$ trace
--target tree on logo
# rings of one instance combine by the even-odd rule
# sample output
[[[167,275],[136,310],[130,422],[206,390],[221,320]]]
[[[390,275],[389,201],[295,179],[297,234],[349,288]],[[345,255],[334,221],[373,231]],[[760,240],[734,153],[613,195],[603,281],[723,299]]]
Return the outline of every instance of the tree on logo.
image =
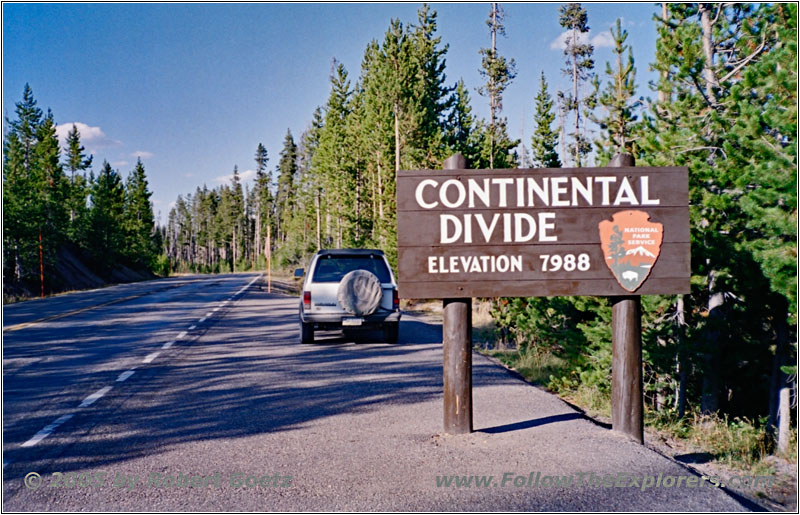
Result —
[[[610,255],[607,257],[612,257],[615,267],[619,265],[619,259],[626,257],[626,250],[623,245],[624,241],[623,234],[617,225],[613,225],[613,233],[610,237],[609,242],[609,247]]]

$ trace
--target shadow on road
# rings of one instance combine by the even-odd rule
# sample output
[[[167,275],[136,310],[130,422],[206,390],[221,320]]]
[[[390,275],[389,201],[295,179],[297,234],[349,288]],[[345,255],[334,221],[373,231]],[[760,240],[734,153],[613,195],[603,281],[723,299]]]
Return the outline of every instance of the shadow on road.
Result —
[[[266,433],[287,432],[314,424],[318,419],[379,409],[388,404],[414,404],[442,394],[441,325],[408,318],[401,322],[399,344],[386,344],[367,336],[356,345],[341,335],[323,339],[324,345],[300,345],[296,298],[273,294],[255,288],[225,312],[223,317],[198,341],[186,348],[174,347],[181,353],[139,368],[130,381],[116,388],[111,398],[97,404],[85,417],[75,417],[59,431],[86,431],[94,422],[103,424],[103,438],[79,436],[66,449],[53,438],[42,441],[28,459],[59,457],[59,470],[64,471],[115,463],[168,451],[186,442],[237,438]],[[78,353],[122,352],[126,342],[113,343],[96,334],[83,341],[65,341],[56,348],[58,355],[49,370],[58,376],[69,373]],[[181,308],[160,305],[158,317],[180,316]],[[517,381],[509,375],[493,376],[493,385]],[[482,370],[492,365],[480,364],[473,369],[476,378],[491,371]],[[111,379],[124,371],[124,367],[106,372]],[[190,302],[203,303],[202,294]]]
[[[530,428],[553,423],[585,418],[584,416],[579,413],[568,413],[545,417],[499,426],[478,430],[481,432],[493,434],[502,433]]]

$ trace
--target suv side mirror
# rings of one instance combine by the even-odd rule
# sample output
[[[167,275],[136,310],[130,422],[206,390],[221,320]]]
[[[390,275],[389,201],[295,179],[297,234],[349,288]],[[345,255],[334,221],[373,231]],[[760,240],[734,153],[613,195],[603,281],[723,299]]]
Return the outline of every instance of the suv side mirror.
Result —
[[[294,277],[299,279],[300,277],[301,279],[304,275],[304,269],[302,268],[296,268],[294,272]]]

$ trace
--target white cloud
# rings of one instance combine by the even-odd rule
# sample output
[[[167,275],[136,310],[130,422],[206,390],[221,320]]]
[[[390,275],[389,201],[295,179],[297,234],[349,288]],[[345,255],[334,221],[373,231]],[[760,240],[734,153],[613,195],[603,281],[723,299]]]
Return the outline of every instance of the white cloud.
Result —
[[[580,44],[591,43],[595,48],[604,47],[614,47],[614,41],[610,31],[604,31],[590,38],[591,34],[591,30],[589,33],[578,33],[578,40]],[[549,45],[551,49],[565,50],[567,42],[566,40],[572,36],[572,31],[565,31],[552,41]]]
[[[68,123],[60,124],[56,127],[56,131],[60,144],[64,146],[68,134],[72,129],[73,125],[79,130],[81,144],[91,153],[103,148],[121,145],[122,142],[110,138],[102,131],[100,127],[93,126],[80,122],[70,122]]]
[[[136,150],[138,151],[131,153],[131,157],[144,159],[148,159],[153,157],[154,155],[153,153],[146,151]]]
[[[189,172],[186,173],[182,175],[186,178],[190,178],[194,177],[194,174]]]
[[[613,37],[610,31],[603,31],[598,34],[591,39],[592,45],[596,48],[604,47],[611,48],[615,47],[615,42]]]
[[[121,160],[123,161],[117,161],[110,163],[112,167],[119,168],[124,166],[128,166],[130,163],[127,161]]]
[[[256,170],[249,169],[239,173],[239,177],[241,182],[245,182],[250,180],[254,178],[256,174]],[[230,183],[233,177],[233,174],[228,174],[230,175],[218,176],[214,180],[219,183]]]

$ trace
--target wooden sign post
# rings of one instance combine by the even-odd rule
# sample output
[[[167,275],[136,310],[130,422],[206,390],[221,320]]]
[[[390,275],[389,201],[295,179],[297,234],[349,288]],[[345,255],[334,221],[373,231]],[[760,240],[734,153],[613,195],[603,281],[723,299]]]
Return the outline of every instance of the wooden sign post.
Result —
[[[472,298],[463,298],[443,299],[443,373],[444,395],[444,432],[451,434],[460,434],[473,432],[472,403]],[[460,153],[452,156],[444,162],[443,169],[466,169],[466,160]]]
[[[445,431],[452,434],[472,431],[471,364],[471,298],[592,295],[613,298],[613,347],[612,394],[613,428],[642,441],[641,311],[639,296],[645,294],[677,294],[690,292],[690,251],[687,167],[634,167],[631,156],[619,156],[606,168],[466,170],[463,156],[456,155],[447,160],[443,170],[399,171],[397,178],[397,220],[399,297],[444,300],[443,338],[444,358]]]
[[[643,389],[642,366],[641,321],[641,298],[637,295],[611,297],[612,311],[612,429],[627,435],[643,445]],[[634,167],[634,157],[626,154],[617,154],[609,165],[613,167]]]

